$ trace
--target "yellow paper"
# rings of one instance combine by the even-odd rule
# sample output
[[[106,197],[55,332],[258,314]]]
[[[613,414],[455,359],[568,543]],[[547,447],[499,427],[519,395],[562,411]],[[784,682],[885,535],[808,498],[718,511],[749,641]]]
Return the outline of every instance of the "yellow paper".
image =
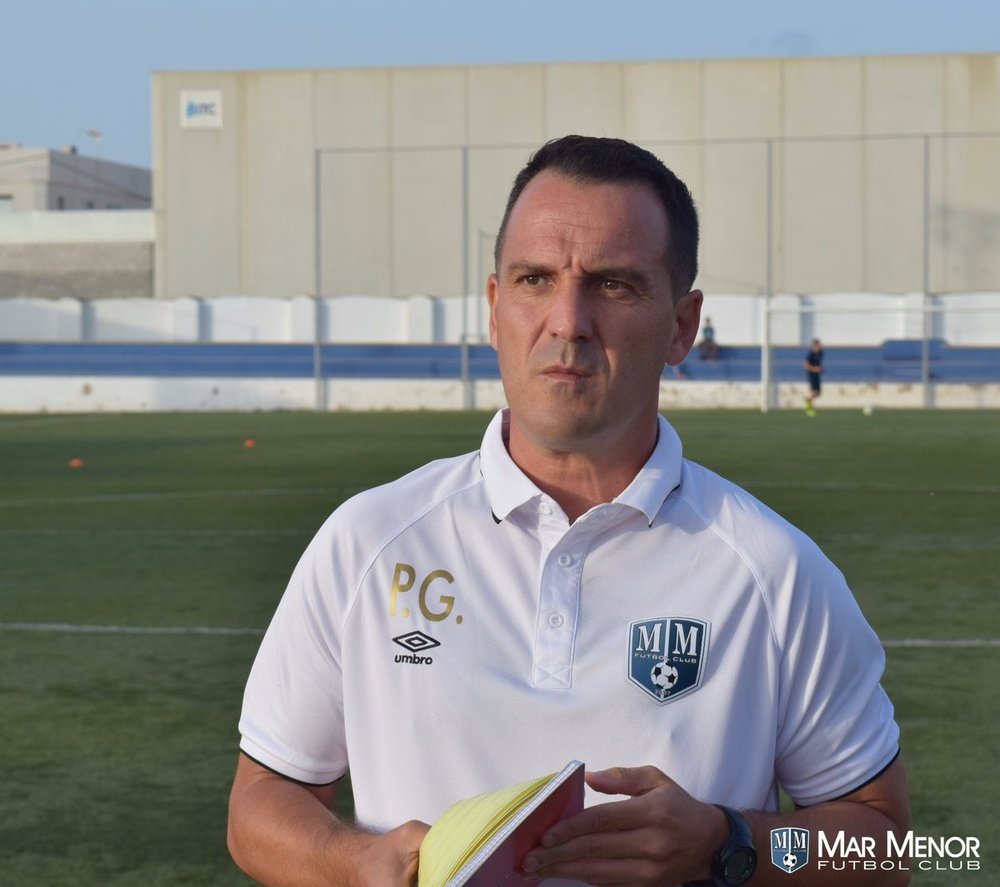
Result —
[[[521,861],[555,823],[582,810],[584,798],[584,764],[572,760],[559,772],[476,796],[459,802],[447,809],[426,835],[420,849],[418,880],[420,887],[516,887],[530,887],[520,870]]]
[[[463,800],[450,807],[433,826],[424,839],[420,849],[419,887],[443,887],[499,829],[558,774],[552,774]]]

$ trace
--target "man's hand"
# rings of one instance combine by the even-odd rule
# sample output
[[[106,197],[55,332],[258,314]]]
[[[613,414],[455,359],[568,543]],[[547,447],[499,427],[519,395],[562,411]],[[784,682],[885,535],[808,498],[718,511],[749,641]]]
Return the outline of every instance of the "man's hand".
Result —
[[[356,868],[356,887],[386,887],[390,885],[405,885],[409,887],[416,884],[420,845],[429,828],[428,824],[414,820],[375,838],[359,853]]]
[[[296,783],[270,771],[241,754],[230,799],[228,845],[235,862],[255,880],[270,887],[292,884],[303,887],[413,887],[416,881],[420,843],[430,826],[422,822],[410,821],[384,834],[375,834],[359,830],[335,817],[330,808],[336,791],[336,784],[312,787]]]
[[[536,878],[559,877],[581,880],[594,885],[626,885],[655,887],[708,878],[710,858],[729,833],[725,815],[712,805],[697,801],[666,775],[654,767],[618,768],[586,774],[588,786],[604,794],[629,795],[628,799],[593,806],[553,826],[542,839],[540,848],[529,853],[524,862],[525,873]]]
[[[652,767],[620,768],[588,774],[587,783],[601,793],[630,795],[628,800],[596,805],[552,827],[543,837],[540,846],[528,854],[523,864],[527,875],[535,877],[565,877],[599,885],[639,885],[661,887],[709,879],[711,860],[730,832],[724,814],[713,806],[696,800],[663,773]],[[842,832],[848,837],[876,837],[881,847],[889,830],[901,836],[911,825],[904,767],[898,756],[883,772],[853,792],[838,799],[786,813],[742,811],[749,822],[759,854],[769,847],[769,829],[793,825],[830,834]],[[799,887],[837,887],[905,885],[909,883],[908,868],[844,871],[809,867],[795,874]],[[759,864],[752,883],[761,887],[786,887],[787,875],[775,866]]]

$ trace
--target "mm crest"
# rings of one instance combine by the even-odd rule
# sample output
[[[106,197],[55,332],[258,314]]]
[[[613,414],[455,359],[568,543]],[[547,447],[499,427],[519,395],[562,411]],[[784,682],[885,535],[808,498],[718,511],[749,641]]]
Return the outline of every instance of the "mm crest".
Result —
[[[792,827],[775,828],[770,831],[771,857],[773,865],[785,872],[791,874],[800,869],[808,863],[810,835],[808,829]]]
[[[631,623],[629,631],[628,678],[659,703],[668,702],[696,689],[700,684],[708,648],[709,624],[700,620],[683,617],[663,617]]]

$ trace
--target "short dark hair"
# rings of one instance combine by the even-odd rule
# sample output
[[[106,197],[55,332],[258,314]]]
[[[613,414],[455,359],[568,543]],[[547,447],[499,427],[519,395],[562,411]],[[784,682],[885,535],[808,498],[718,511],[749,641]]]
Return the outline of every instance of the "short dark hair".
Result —
[[[568,135],[549,141],[534,153],[514,181],[495,243],[494,260],[498,271],[507,225],[514,205],[528,183],[543,170],[549,169],[574,180],[589,183],[636,183],[649,185],[659,198],[666,212],[668,232],[666,255],[676,299],[691,289],[698,272],[699,223],[694,202],[688,187],[652,153],[623,139]]]

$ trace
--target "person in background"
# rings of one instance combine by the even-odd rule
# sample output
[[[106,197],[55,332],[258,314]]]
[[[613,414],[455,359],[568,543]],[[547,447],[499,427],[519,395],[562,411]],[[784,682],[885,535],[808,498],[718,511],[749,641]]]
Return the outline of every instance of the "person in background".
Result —
[[[700,359],[715,361],[718,357],[719,351],[719,347],[715,339],[715,331],[710,318],[706,318],[705,322],[702,328],[702,338],[698,346]]]
[[[805,357],[803,365],[805,370],[809,391],[804,402],[807,415],[811,417],[815,415],[815,401],[821,396],[821,377],[823,370],[823,350],[821,342],[817,337],[811,341],[811,346]]]

